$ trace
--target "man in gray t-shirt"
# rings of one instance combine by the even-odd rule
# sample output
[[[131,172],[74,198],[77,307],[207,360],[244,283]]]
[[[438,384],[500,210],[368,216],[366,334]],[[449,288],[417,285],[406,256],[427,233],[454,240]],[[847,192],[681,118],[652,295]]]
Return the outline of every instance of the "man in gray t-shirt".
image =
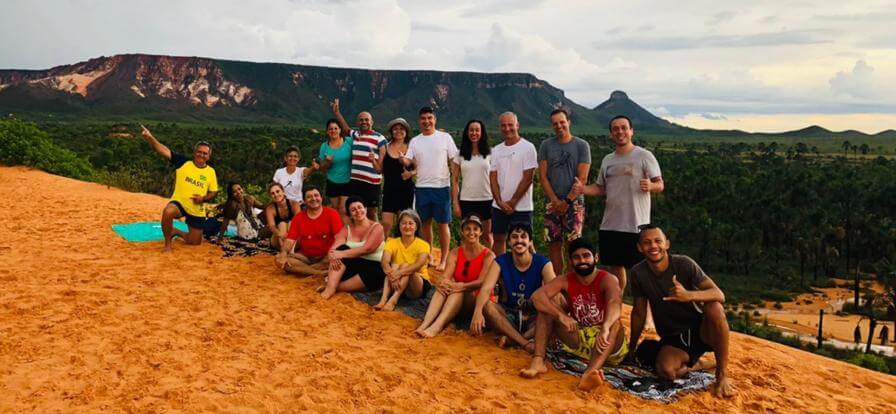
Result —
[[[551,122],[556,136],[542,142],[538,151],[539,180],[548,202],[544,219],[545,229],[545,241],[549,243],[549,256],[554,268],[563,273],[563,244],[581,236],[585,213],[583,196],[573,193],[573,186],[576,179],[586,183],[591,163],[590,145],[582,139],[571,135],[568,113],[562,109],[555,109],[551,115]]]
[[[724,294],[693,260],[686,256],[668,254],[670,243],[661,229],[649,224],[640,231],[638,248],[646,259],[632,267],[631,277],[632,293],[634,300],[631,315],[631,335],[629,345],[629,355],[636,355],[642,361],[654,360],[657,373],[661,378],[672,380],[683,377],[692,371],[705,368],[699,359],[706,352],[712,351],[715,355],[716,381],[712,391],[717,395],[730,398],[735,392],[727,377],[727,369],[729,342],[729,329],[723,306]],[[653,311],[655,324],[661,339],[655,355],[646,355],[651,347],[645,346],[640,354],[636,350],[646,321],[648,302]]]
[[[637,251],[638,227],[650,222],[651,193],[659,193],[665,189],[657,159],[649,151],[632,143],[633,130],[630,119],[621,115],[610,120],[610,133],[612,141],[616,144],[616,150],[603,158],[596,184],[584,186],[578,183],[574,187],[575,194],[581,191],[586,195],[597,196],[606,195],[606,205],[599,233],[599,240],[601,263],[610,267],[610,272],[618,276],[621,288],[624,290],[627,283],[627,270],[642,260],[641,254]]]

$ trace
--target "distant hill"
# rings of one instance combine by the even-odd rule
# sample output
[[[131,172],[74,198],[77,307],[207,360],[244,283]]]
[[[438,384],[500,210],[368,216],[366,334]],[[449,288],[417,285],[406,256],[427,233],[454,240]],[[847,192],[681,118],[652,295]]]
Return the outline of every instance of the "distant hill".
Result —
[[[470,118],[480,118],[487,123],[496,124],[499,113],[510,110],[517,113],[524,127],[549,128],[549,112],[561,106],[571,111],[572,120],[577,127],[603,129],[610,118],[633,108],[640,128],[671,129],[680,128],[652,115],[630,100],[624,92],[615,92],[608,101],[591,110],[566,98],[563,91],[530,74],[348,69],[286,64],[241,62],[203,58],[144,55],[117,55],[44,70],[0,70],[0,111],[19,115],[48,114],[58,117],[87,117],[97,119],[113,119],[133,117],[171,121],[221,121],[319,124],[331,116],[329,100],[340,97],[344,114],[349,115],[368,109],[381,125],[396,115],[413,119],[424,104],[436,108],[442,126],[463,126]]]

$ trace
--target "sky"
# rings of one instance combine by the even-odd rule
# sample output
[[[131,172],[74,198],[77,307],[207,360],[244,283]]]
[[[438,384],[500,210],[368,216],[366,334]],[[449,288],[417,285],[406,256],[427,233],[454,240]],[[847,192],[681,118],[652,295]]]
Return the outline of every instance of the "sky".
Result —
[[[145,53],[359,68],[457,70],[484,72],[528,72],[564,90],[569,98],[590,108],[607,99],[613,90],[621,90],[656,115],[691,127],[771,132],[797,129],[815,124],[834,130],[855,129],[870,133],[896,128],[896,5],[896,0],[839,2],[819,1],[626,1],[476,0],[472,1],[370,0],[142,1],[118,0],[4,0],[0,21],[0,69],[39,69],[122,53]]]

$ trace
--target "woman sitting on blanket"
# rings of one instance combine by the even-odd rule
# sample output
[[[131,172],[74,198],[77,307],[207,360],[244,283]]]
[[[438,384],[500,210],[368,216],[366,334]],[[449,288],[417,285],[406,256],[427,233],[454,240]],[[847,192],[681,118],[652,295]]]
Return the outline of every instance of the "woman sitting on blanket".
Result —
[[[385,278],[381,262],[384,246],[384,235],[382,225],[367,218],[367,209],[362,199],[352,195],[345,201],[345,208],[349,215],[349,223],[335,237],[334,245],[338,247],[330,251],[329,258],[330,267],[325,286],[320,289],[323,298],[328,299],[338,292],[371,291],[379,289]]]
[[[479,289],[482,284],[486,270],[494,263],[495,255],[480,242],[484,225],[477,215],[471,215],[464,218],[461,224],[462,240],[460,246],[452,250],[449,254],[444,275],[450,275],[454,277],[443,277],[436,285],[436,291],[433,296],[422,323],[415,331],[420,337],[434,337],[462,310],[469,313],[473,309]]]
[[[421,226],[421,220],[418,214],[413,209],[407,209],[400,212],[398,216],[398,225],[395,232],[397,236],[389,239],[386,243],[382,259],[382,267],[386,277],[380,302],[373,308],[377,310],[393,310],[402,294],[409,298],[414,299],[425,297],[432,286],[430,282],[427,267],[431,249],[429,244],[419,237]]]
[[[271,246],[275,249],[279,250],[281,245],[285,242],[291,221],[294,215],[300,211],[300,203],[296,201],[287,198],[284,187],[279,183],[273,182],[268,187],[268,191],[272,202],[265,208],[265,212],[267,227],[271,233]]]
[[[255,208],[264,208],[264,205],[254,197],[245,193],[240,184],[236,182],[230,182],[227,187],[227,198],[224,204],[219,207],[223,212],[223,220],[218,237],[224,237],[224,236],[231,221],[237,223],[237,234],[239,238],[246,239],[254,239],[258,237],[258,230],[263,228],[253,210]]]

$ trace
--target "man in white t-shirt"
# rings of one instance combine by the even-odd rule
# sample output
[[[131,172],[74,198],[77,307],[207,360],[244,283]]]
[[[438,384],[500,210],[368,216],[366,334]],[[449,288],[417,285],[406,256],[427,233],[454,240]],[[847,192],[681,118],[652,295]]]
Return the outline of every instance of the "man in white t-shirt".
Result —
[[[610,121],[610,137],[616,146],[616,150],[603,158],[596,183],[584,187],[578,179],[573,189],[590,196],[606,196],[606,204],[599,234],[599,240],[601,263],[610,267],[610,272],[618,276],[622,291],[627,283],[627,270],[644,259],[638,248],[639,226],[650,223],[651,193],[660,193],[665,189],[658,163],[652,152],[633,144],[632,137],[634,132],[630,118],[619,114]]]
[[[423,221],[422,238],[432,245],[432,235],[431,226],[434,219],[438,225],[440,246],[442,254],[437,269],[444,270],[447,260],[450,247],[450,231],[449,227],[452,212],[450,188],[451,179],[449,162],[458,154],[458,149],[450,134],[436,130],[436,119],[433,109],[429,107],[422,107],[419,112],[419,122],[421,133],[411,140],[403,161],[405,165],[416,164],[415,208]]]
[[[523,223],[532,228],[533,210],[532,192],[534,173],[537,165],[537,150],[533,144],[519,135],[519,124],[517,116],[512,112],[505,112],[499,118],[499,125],[504,141],[492,149],[490,163],[490,183],[494,199],[492,213],[494,240],[492,250],[497,254],[505,252],[507,231],[511,224]]]

